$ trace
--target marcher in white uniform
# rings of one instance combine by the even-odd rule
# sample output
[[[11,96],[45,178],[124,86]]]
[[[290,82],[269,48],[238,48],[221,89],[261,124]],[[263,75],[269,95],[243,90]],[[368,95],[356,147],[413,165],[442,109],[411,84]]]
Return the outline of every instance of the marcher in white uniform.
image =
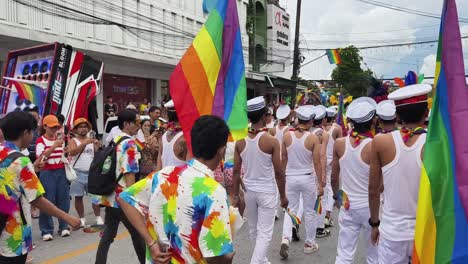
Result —
[[[322,181],[320,163],[320,145],[318,142],[318,137],[309,132],[315,114],[307,106],[301,106],[295,111],[299,122],[298,126],[295,131],[291,131],[285,134],[283,139],[282,158],[283,166],[286,166],[286,193],[290,201],[290,211],[296,215],[299,205],[299,200],[301,195],[306,202],[304,205],[304,221],[306,236],[304,247],[304,253],[311,253],[317,251],[319,248],[315,241],[316,233],[316,220],[317,214],[314,209],[316,199],[323,194]],[[283,259],[289,257],[289,246],[292,235],[291,229],[292,225],[291,217],[285,215],[283,227],[283,238],[281,246],[280,254]]]
[[[185,161],[189,159],[189,157],[187,157],[188,153],[186,142],[174,108],[174,103],[172,99],[163,106],[167,109],[167,111],[169,122],[168,129],[162,136],[159,143],[160,149],[158,155],[156,171],[158,171],[165,167],[170,166],[177,166],[185,164]]]
[[[340,181],[341,179],[342,191],[346,194],[341,196],[346,197],[350,200],[345,201],[340,211],[339,218],[340,231],[339,231],[336,263],[354,263],[354,258],[358,243],[360,232],[364,231],[365,238],[367,242],[367,263],[378,264],[378,257],[377,248],[372,245],[370,236],[371,228],[368,222],[370,216],[368,194],[370,157],[372,137],[371,131],[373,127],[373,119],[375,115],[377,105],[373,99],[368,97],[362,97],[353,101],[349,106],[346,114],[348,118],[352,120],[354,128],[353,132],[348,136],[337,140],[334,147],[334,155],[332,163],[332,181],[333,191],[335,194],[334,199],[338,199]]]
[[[267,133],[265,128],[267,115],[266,105],[263,97],[257,97],[247,102],[248,116],[252,124],[247,137],[236,142],[234,160],[233,206],[240,208],[242,213],[244,207],[239,196],[240,180],[240,173],[243,165],[245,171],[244,184],[246,189],[245,198],[245,214],[248,222],[251,240],[255,241],[255,245],[250,264],[265,263],[269,263],[267,256],[268,249],[272,238],[274,225],[275,209],[277,205],[277,195],[278,189],[282,207],[287,209],[288,203],[285,193],[285,180],[284,171],[281,166],[280,153],[280,144],[274,137]]]
[[[379,119],[379,123],[380,125],[378,130],[376,131],[380,134],[384,134],[393,132],[396,128],[396,108],[395,104],[393,100],[385,100],[380,102],[377,106],[377,115]]]
[[[389,99],[394,100],[396,107],[396,114],[402,123],[402,129],[376,137],[372,145],[371,174],[369,185],[369,197],[371,212],[369,223],[372,227],[372,241],[379,244],[379,263],[406,264],[411,260],[413,250],[414,234],[420,178],[422,166],[422,154],[426,137],[425,131],[423,128],[425,119],[428,114],[427,94],[432,90],[432,86],[425,84],[417,84],[408,86],[397,90],[389,95]],[[382,182],[384,190],[384,201],[382,213],[381,224],[379,219],[380,201],[380,194]]]

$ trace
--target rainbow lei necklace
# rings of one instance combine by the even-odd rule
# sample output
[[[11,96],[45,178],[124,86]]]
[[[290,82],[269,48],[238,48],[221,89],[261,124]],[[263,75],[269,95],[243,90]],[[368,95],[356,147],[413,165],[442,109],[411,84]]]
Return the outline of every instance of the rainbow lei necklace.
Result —
[[[427,131],[422,127],[417,127],[413,129],[404,128],[404,127],[400,129],[401,133],[403,133],[403,141],[406,143],[412,136],[427,133]]]
[[[268,131],[268,128],[264,128],[258,129],[259,130],[253,128],[249,128],[248,131],[248,133],[255,134],[257,134],[261,132],[264,132]]]
[[[362,139],[371,138],[371,139],[375,137],[374,136],[371,132],[368,132],[361,134],[355,131],[352,131],[350,135],[355,138],[354,140],[354,144],[357,145],[359,145],[360,144]]]

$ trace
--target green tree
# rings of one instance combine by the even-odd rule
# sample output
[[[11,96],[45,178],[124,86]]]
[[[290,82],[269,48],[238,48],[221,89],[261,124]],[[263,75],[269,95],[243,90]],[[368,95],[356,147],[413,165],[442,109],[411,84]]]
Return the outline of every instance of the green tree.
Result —
[[[360,56],[359,49],[353,46],[350,46],[343,49],[338,50],[341,57],[342,63],[338,64],[336,68],[332,71],[332,79],[339,85],[343,87],[346,92],[356,98],[358,97],[367,95],[367,90],[369,86],[369,81],[372,75],[372,71],[368,70],[364,71],[361,67],[362,57]]]

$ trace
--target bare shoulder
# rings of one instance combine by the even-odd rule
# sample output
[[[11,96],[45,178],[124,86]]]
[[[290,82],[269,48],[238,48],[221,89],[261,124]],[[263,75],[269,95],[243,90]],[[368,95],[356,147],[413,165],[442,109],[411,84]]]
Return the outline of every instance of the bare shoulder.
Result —
[[[235,146],[235,150],[239,153],[241,153],[245,148],[246,144],[245,139],[241,139],[241,140],[236,141]]]
[[[275,136],[277,131],[276,132],[276,127],[275,127],[268,129],[268,133],[273,136]]]
[[[262,151],[268,154],[272,154],[275,148],[279,147],[279,141],[274,137],[267,133],[266,133],[262,135],[259,141],[259,146]]]
[[[372,141],[372,146],[377,149],[378,149],[382,146],[384,146],[388,144],[389,142],[393,140],[393,139],[391,134],[377,134]]]

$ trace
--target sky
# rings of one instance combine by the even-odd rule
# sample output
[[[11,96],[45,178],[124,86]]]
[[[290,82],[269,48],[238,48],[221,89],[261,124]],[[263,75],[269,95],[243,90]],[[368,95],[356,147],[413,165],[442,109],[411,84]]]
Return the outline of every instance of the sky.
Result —
[[[304,48],[302,54],[307,62],[322,55],[325,51],[312,51],[304,49],[319,48],[339,48],[351,45],[360,46],[369,46],[434,40],[438,38],[440,19],[430,18],[400,12],[360,2],[356,0],[302,0],[300,48]],[[404,77],[409,70],[424,74],[428,77],[434,77],[437,43],[410,46],[362,50],[363,63],[362,68],[370,68],[378,78],[385,78]],[[380,2],[393,5],[441,15],[443,0],[375,0]],[[328,58],[324,57],[301,68],[300,76],[305,79],[318,80],[331,79],[331,73],[335,66],[329,65]],[[293,41],[294,34],[297,0],[280,0],[280,5],[285,8],[291,14],[291,41]],[[456,0],[459,17],[468,19],[468,0]],[[466,73],[468,71],[468,39],[463,40]],[[468,36],[468,23],[460,23],[461,32],[462,36]]]

